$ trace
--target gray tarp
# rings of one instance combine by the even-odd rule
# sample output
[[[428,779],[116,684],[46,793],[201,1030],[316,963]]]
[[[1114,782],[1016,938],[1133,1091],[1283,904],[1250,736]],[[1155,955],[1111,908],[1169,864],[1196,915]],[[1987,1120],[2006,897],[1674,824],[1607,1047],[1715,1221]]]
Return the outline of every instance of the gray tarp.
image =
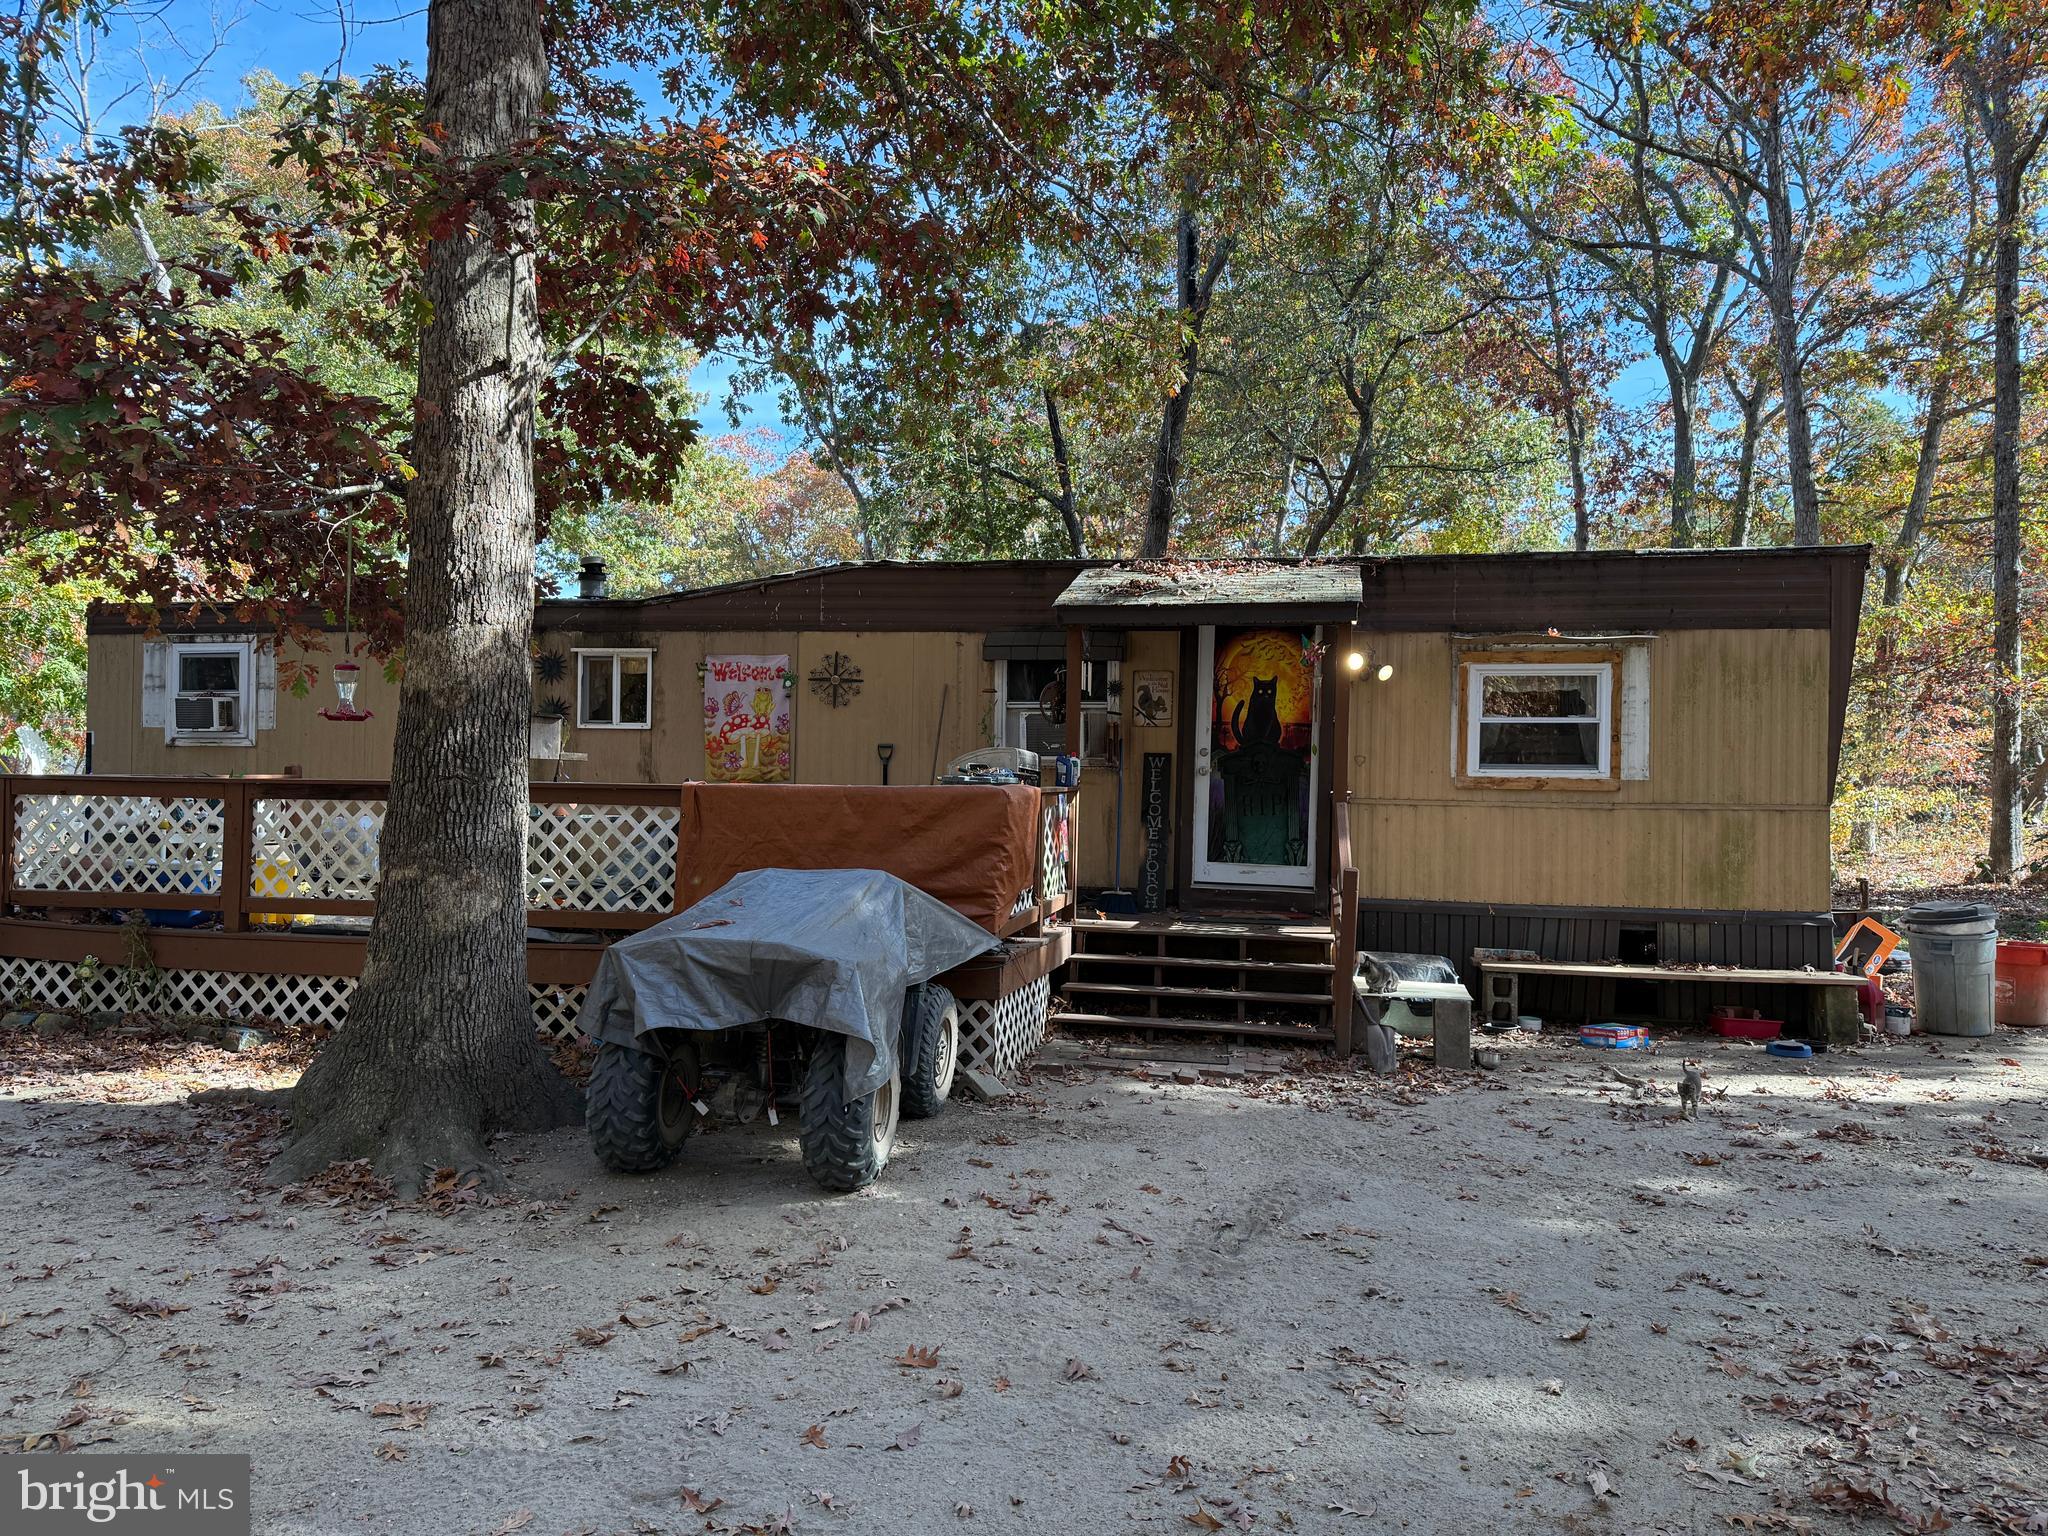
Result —
[[[606,948],[579,1015],[579,1028],[599,1041],[628,1044],[649,1029],[721,1030],[775,1018],[847,1035],[854,1043],[845,1054],[849,1099],[872,1093],[894,1070],[895,1042],[906,990],[1000,945],[991,933],[899,878],[879,871],[762,869],[740,874],[682,913]]]

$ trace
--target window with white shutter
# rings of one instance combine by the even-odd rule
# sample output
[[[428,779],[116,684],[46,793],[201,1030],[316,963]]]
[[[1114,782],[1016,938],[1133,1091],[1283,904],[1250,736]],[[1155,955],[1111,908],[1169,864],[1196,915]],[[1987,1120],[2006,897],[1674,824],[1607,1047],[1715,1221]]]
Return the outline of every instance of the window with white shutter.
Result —
[[[255,728],[255,648],[249,640],[211,640],[174,643],[168,647],[168,718],[165,723],[166,739],[174,744],[253,745]]]

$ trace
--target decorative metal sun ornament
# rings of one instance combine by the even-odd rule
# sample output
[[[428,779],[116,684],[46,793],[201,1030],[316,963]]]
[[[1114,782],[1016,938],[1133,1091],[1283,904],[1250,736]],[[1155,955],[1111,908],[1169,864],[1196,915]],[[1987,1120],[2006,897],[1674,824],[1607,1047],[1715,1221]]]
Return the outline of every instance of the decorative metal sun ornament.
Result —
[[[808,676],[812,691],[832,708],[843,707],[859,692],[863,681],[861,670],[844,654],[836,651],[826,655]]]

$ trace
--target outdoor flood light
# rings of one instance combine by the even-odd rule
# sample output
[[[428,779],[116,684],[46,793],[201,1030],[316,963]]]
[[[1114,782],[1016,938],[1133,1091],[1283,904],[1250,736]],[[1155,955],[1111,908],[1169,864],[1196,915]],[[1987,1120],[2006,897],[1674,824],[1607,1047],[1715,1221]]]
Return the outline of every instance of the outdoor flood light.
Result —
[[[1369,663],[1367,654],[1358,650],[1351,650],[1345,655],[1344,664],[1347,672],[1355,678],[1366,671]],[[1374,680],[1384,682],[1390,679],[1394,670],[1391,664],[1382,662],[1373,671]]]

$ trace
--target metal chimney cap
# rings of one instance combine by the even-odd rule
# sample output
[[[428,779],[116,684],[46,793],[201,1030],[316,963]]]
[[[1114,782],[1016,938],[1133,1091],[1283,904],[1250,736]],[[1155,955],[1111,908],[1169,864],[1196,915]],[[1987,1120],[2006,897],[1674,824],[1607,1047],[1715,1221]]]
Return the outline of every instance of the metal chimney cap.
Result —
[[[580,557],[579,598],[586,600],[601,600],[607,596],[607,564],[601,556],[587,554]]]

